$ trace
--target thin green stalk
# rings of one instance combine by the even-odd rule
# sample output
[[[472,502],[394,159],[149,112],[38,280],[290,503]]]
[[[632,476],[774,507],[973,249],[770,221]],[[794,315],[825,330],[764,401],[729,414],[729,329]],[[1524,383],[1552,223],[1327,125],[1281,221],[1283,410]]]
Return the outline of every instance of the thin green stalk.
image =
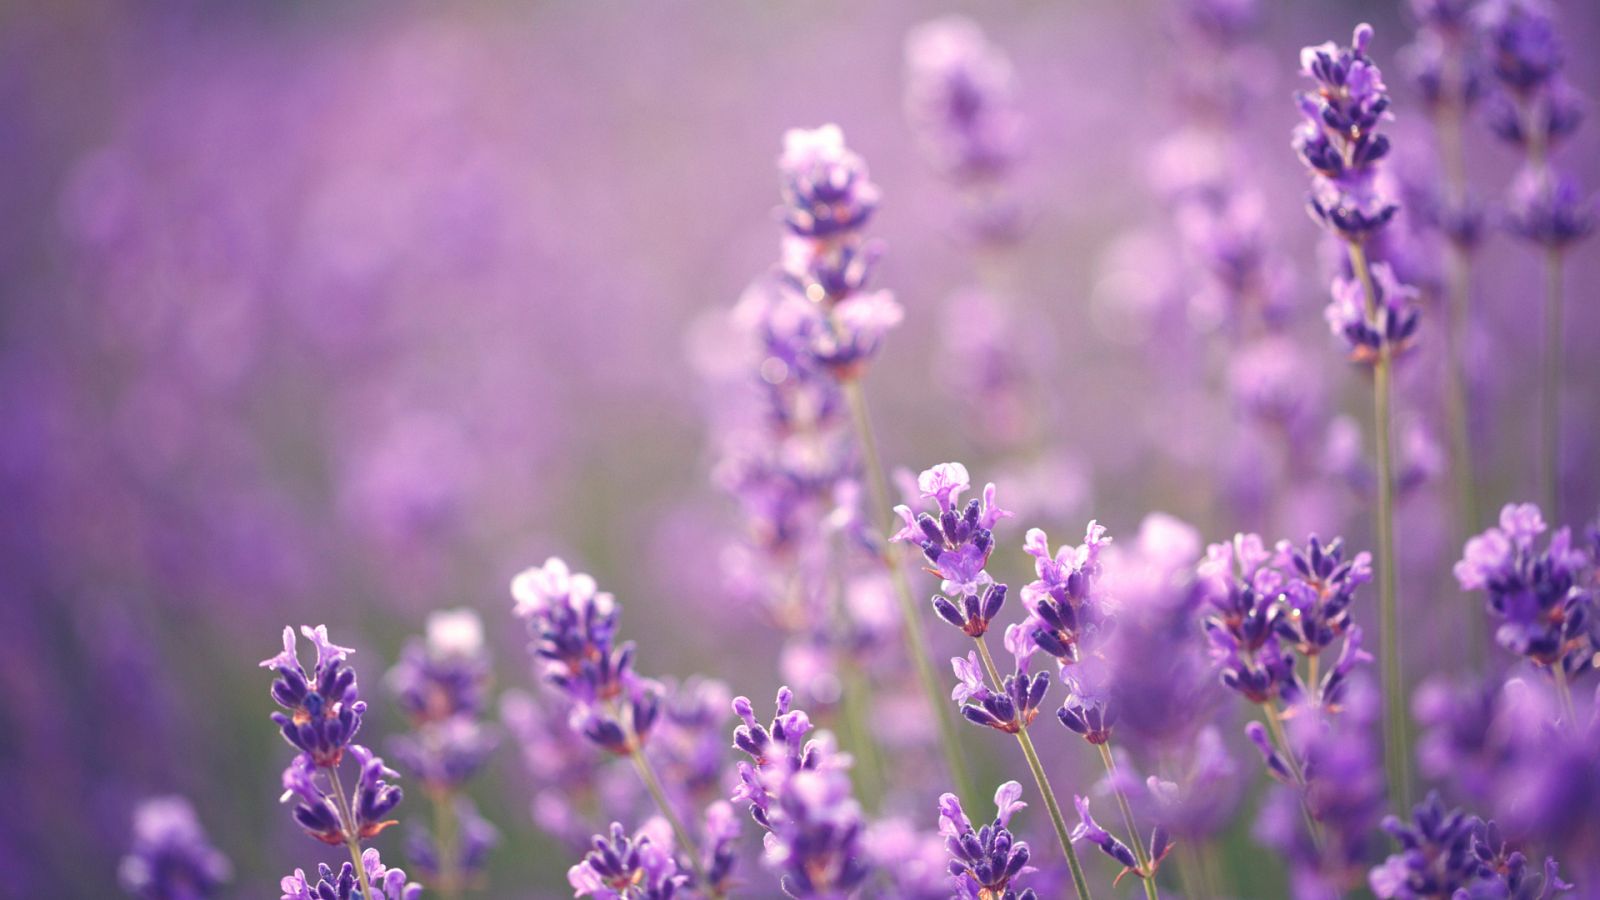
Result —
[[[882,560],[889,573],[899,600],[903,634],[907,649],[939,728],[946,764],[958,795],[967,801],[976,799],[947,699],[939,684],[921,627],[922,618],[909,581],[900,558],[900,545],[885,541]],[[842,388],[850,408],[862,455],[873,506],[872,513],[877,522],[887,525],[893,518],[893,506],[886,476],[874,435],[864,393],[859,381],[851,380],[842,381]]]
[[[1115,761],[1108,742],[1097,745],[1099,752],[1131,840],[1131,845],[1140,869],[1145,892],[1149,900],[1159,900],[1159,891],[1155,881],[1155,871],[1135,823],[1130,804],[1118,780]]]
[[[688,859],[695,876],[695,884],[705,886],[708,896],[721,899],[722,893],[716,886],[706,885],[706,876],[698,848],[666,796],[653,767],[635,741],[630,757],[641,780],[672,829],[683,853]]]
[[[1307,783],[1303,768],[1293,747],[1289,742],[1280,714],[1272,702],[1262,703],[1268,728],[1273,741],[1283,756],[1295,781],[1303,817],[1313,844],[1319,856],[1323,850],[1323,837],[1320,824],[1312,813],[1307,795]]]
[[[1545,323],[1543,381],[1541,395],[1541,416],[1543,424],[1544,462],[1542,469],[1542,495],[1549,520],[1559,523],[1560,431],[1560,390],[1562,359],[1562,260],[1559,248],[1549,247],[1545,255]]]
[[[870,692],[865,673],[853,659],[847,659],[842,662],[843,678],[841,703],[851,740],[849,746],[859,761],[854,771],[858,774],[857,787],[860,797],[869,811],[876,811],[881,800],[885,778],[882,759],[875,739],[867,722],[866,712],[870,707]]]
[[[344,832],[345,842],[350,854],[363,897],[373,897],[372,892],[362,857],[359,835],[355,829],[355,821],[354,808],[349,802],[338,773],[337,766],[328,766],[327,770],[333,787]]]
[[[1379,547],[1380,613],[1380,653],[1382,657],[1385,717],[1384,742],[1387,775],[1400,809],[1410,808],[1409,753],[1403,672],[1400,662],[1400,642],[1393,527],[1394,514],[1391,433],[1392,360],[1386,347],[1381,349],[1373,367],[1374,385],[1374,427],[1376,447],[1377,489],[1376,528]],[[1351,265],[1363,288],[1368,320],[1376,320],[1378,299],[1364,247],[1358,242],[1349,242],[1348,249]]]
[[[452,792],[447,790],[429,790],[430,799],[434,809],[438,856],[439,876],[434,886],[443,897],[453,900],[462,896],[463,887],[460,874],[457,870],[458,838],[458,824]]]
[[[1088,900],[1090,893],[1058,803],[1050,783],[1024,725],[1015,735],[1022,749],[1051,819],[1070,869],[1075,889],[1080,900]],[[1000,690],[1003,682],[983,639],[980,635],[974,638],[987,675],[996,690]]]

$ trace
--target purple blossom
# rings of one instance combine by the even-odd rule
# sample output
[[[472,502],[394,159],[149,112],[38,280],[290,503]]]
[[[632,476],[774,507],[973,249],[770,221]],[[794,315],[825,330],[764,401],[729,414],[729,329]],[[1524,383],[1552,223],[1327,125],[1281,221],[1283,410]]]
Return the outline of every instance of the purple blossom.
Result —
[[[1332,297],[1325,309],[1325,318],[1332,333],[1345,342],[1351,361],[1370,365],[1383,356],[1394,358],[1409,350],[1415,342],[1420,312],[1416,305],[1417,290],[1400,282],[1388,262],[1376,262],[1370,266],[1374,296],[1373,309],[1368,311],[1365,285],[1355,276],[1335,278],[1332,288]]]
[[[928,21],[910,30],[905,43],[907,116],[931,161],[947,176],[958,181],[993,180],[1003,175],[1021,154],[1022,120],[1016,107],[1014,71],[1002,52],[988,41],[977,24],[964,17],[952,15]]]
[[[1074,798],[1075,805],[1081,821],[1073,829],[1070,836],[1072,841],[1086,840],[1100,848],[1103,853],[1124,866],[1124,871],[1137,871],[1138,865],[1133,851],[1119,839],[1098,825],[1090,813],[1090,798],[1081,795]]]
[[[1483,37],[1486,54],[1496,76],[1511,90],[1524,94],[1542,87],[1563,65],[1564,55],[1549,7],[1543,0],[1486,0],[1475,9],[1476,24]]]
[[[901,505],[894,508],[905,524],[890,540],[917,544],[931,566],[928,570],[942,578],[942,591],[963,596],[974,593],[994,581],[985,568],[994,547],[993,528],[1011,513],[997,506],[994,483],[986,484],[981,500],[974,497],[961,506],[960,495],[972,486],[967,470],[961,463],[951,462],[933,466],[918,475],[918,488],[923,501],[934,501],[936,506],[913,514],[909,506]]]
[[[527,569],[513,579],[511,587],[517,616],[524,619],[535,638],[534,652],[542,660],[544,680],[572,700],[570,721],[573,728],[593,743],[618,755],[628,755],[639,749],[648,738],[660,712],[662,688],[655,681],[641,677],[631,668],[635,649],[633,643],[614,644],[620,610],[611,594],[599,591],[592,576],[572,572],[562,560],[552,557],[541,567]]]
[[[1501,647],[1546,667],[1561,664],[1570,675],[1592,668],[1596,647],[1593,591],[1590,586],[1595,561],[1589,549],[1574,545],[1570,528],[1557,529],[1543,552],[1535,551],[1534,540],[1547,530],[1538,507],[1532,504],[1508,504],[1502,509],[1499,524],[1469,540],[1453,570],[1462,589],[1485,591],[1487,611],[1499,622],[1495,635]]]
[[[337,873],[326,864],[319,864],[315,881],[301,869],[281,880],[282,900],[355,900],[362,897],[358,877],[351,863],[345,862]],[[419,900],[422,894],[422,886],[407,881],[404,871],[384,866],[376,849],[369,848],[362,854],[362,864],[375,896],[364,900]]]
[[[415,724],[446,720],[460,714],[475,715],[482,711],[490,673],[490,662],[484,651],[482,622],[475,611],[464,609],[430,612],[425,640],[408,642],[401,659],[386,675],[386,684],[409,719]]]
[[[1391,117],[1389,96],[1381,73],[1366,51],[1374,33],[1370,25],[1362,24],[1355,29],[1350,46],[1341,48],[1330,42],[1301,50],[1301,74],[1316,82],[1316,90],[1298,95],[1299,108],[1305,120],[1295,132],[1293,144],[1305,166],[1311,171],[1313,184],[1308,203],[1314,219],[1347,241],[1362,241],[1388,223],[1398,210],[1377,179],[1378,165],[1391,148],[1387,137],[1376,130],[1378,125]]]
[[[1101,551],[1112,542],[1103,526],[1092,520],[1087,527],[1084,544],[1078,546],[1062,545],[1052,557],[1045,532],[1038,528],[1030,529],[1025,537],[1024,550],[1035,559],[1036,579],[1024,587],[1022,593],[1023,603],[1030,611],[1031,637],[1039,648],[1066,664],[1076,661],[1086,652],[1080,644],[1093,644],[1109,616],[1106,596],[1098,583]]]
[[[592,897],[598,900],[672,900],[690,881],[689,876],[679,872],[673,853],[672,831],[664,819],[654,818],[637,835],[629,836],[620,823],[612,823],[608,835],[595,835],[592,841],[592,848],[583,861],[569,870],[568,880],[578,897]]]
[[[1001,785],[994,794],[997,812],[993,821],[975,829],[954,794],[946,793],[939,798],[939,830],[950,858],[948,869],[958,900],[1037,900],[1033,889],[1016,890],[1012,882],[1035,871],[1029,864],[1030,850],[1027,842],[1014,838],[1009,828],[1010,816],[1028,805],[1020,800],[1022,790],[1019,782],[1011,781]]]
[[[969,721],[975,724],[1014,734],[1032,725],[1049,686],[1048,672],[1029,674],[1026,658],[1018,658],[1015,673],[1004,676],[997,690],[990,690],[986,685],[983,669],[978,666],[975,655],[970,654],[965,660],[958,657],[952,660],[959,682],[952,695],[960,704],[961,713]]]
[[[189,802],[181,796],[153,797],[141,802],[134,812],[132,843],[118,866],[118,879],[124,891],[141,900],[195,900],[215,896],[221,885],[231,878],[232,869],[229,860],[211,844]]]
[[[806,238],[826,239],[845,232],[855,231],[865,224],[875,210],[880,196],[879,190],[870,180],[864,160],[845,146],[843,133],[837,125],[828,124],[816,129],[792,129],[785,133],[783,153],[777,162],[782,176],[783,213],[785,224],[795,234]]]
[[[316,661],[312,670],[305,670],[298,657],[296,639],[292,628],[286,627],[283,633],[283,652],[260,663],[261,667],[271,669],[276,675],[271,690],[274,700],[289,713],[275,712],[271,717],[291,745],[310,755],[317,766],[337,767],[346,746],[359,731],[366,704],[359,699],[355,672],[343,663],[351,650],[330,643],[325,624],[314,628],[302,625],[301,632],[314,643],[317,651]]]
[[[1557,249],[1563,248],[1587,236],[1594,229],[1595,213],[1594,197],[1584,193],[1571,176],[1544,168],[1529,168],[1520,171],[1511,185],[1508,203],[1508,225],[1513,233],[1531,242]]]

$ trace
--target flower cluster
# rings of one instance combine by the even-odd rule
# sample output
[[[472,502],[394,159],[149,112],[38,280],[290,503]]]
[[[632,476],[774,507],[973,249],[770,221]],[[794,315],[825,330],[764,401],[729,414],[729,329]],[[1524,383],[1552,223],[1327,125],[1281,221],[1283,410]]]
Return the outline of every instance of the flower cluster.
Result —
[[[912,28],[905,41],[907,117],[930,158],[944,174],[957,181],[990,181],[1003,175],[1021,153],[1022,120],[1015,103],[1015,78],[1011,64],[970,19],[947,15]]]
[[[1203,623],[1222,682],[1256,704],[1280,702],[1289,706],[1308,698],[1325,707],[1335,708],[1355,666],[1371,657],[1361,649],[1361,629],[1349,622],[1349,606],[1356,589],[1371,579],[1369,556],[1365,552],[1345,561],[1340,538],[1325,545],[1314,535],[1302,551],[1282,541],[1275,552],[1267,550],[1259,535],[1241,533],[1228,543],[1211,545],[1198,571],[1204,595],[1213,610]],[[1337,658],[1309,691],[1295,665],[1295,653],[1314,659],[1339,635],[1345,639]]]
[[[957,595],[963,608],[969,605],[967,597],[972,596],[977,604],[975,616],[958,611],[954,618],[941,609],[940,615],[976,637],[984,633],[992,613],[985,615],[990,604],[1003,602],[1003,592],[998,599],[986,596],[980,603],[974,598],[978,591],[994,581],[985,568],[994,548],[993,527],[1012,513],[998,507],[995,501],[996,488],[992,482],[986,485],[981,498],[970,498],[963,507],[959,496],[972,486],[967,470],[960,462],[938,464],[922,472],[916,481],[922,499],[936,504],[933,508],[913,514],[909,506],[901,505],[894,508],[905,524],[890,540],[912,543],[921,549],[929,565],[928,571],[942,578],[941,590]],[[934,600],[936,610],[943,606],[954,608],[955,604],[944,597]]]
[[[1005,675],[995,691],[990,689],[984,668],[979,661],[977,651],[971,651],[966,658],[954,657],[951,664],[958,680],[951,697],[960,705],[962,716],[974,724],[1014,734],[1030,726],[1038,714],[1038,710],[1048,690],[1050,678],[1047,672],[1029,673],[1027,651],[1016,657],[1016,670],[1011,674]],[[1007,630],[1010,636],[1020,638],[1021,632],[1014,627]]]
[[[1560,665],[1566,674],[1575,674],[1592,667],[1596,651],[1600,649],[1600,622],[1594,611],[1593,574],[1595,562],[1592,549],[1574,541],[1570,527],[1556,530],[1543,551],[1535,550],[1535,540],[1548,529],[1538,508],[1532,504],[1508,504],[1502,509],[1498,525],[1469,540],[1454,571],[1462,590],[1482,590],[1486,595],[1486,609],[1500,622],[1494,636],[1502,648],[1547,667]]]
[[[734,746],[752,758],[738,765],[740,784],[732,799],[747,805],[752,818],[766,830],[766,863],[780,874],[780,885],[787,896],[799,898],[843,896],[863,883],[870,873],[861,846],[866,820],[853,796],[847,770],[850,760],[836,751],[828,734],[807,740],[812,725],[805,711],[791,708],[794,693],[785,686],[777,695],[776,714],[767,727],[758,722],[748,697],[736,697],[732,707],[743,723],[734,730]]]
[[[259,663],[276,674],[271,689],[272,697],[287,712],[273,712],[272,718],[289,744],[303,753],[317,766],[336,767],[342,758],[344,751],[359,730],[367,706],[359,697],[355,672],[344,663],[351,650],[330,643],[325,624],[314,629],[304,625],[301,631],[316,647],[316,662],[309,672],[300,662],[294,629],[284,628],[282,653]]]
[[[526,621],[535,640],[534,651],[542,662],[544,680],[571,702],[571,726],[593,744],[623,757],[638,751],[647,740],[660,712],[663,691],[657,682],[639,676],[633,669],[634,643],[615,643],[620,610],[612,594],[600,591],[591,575],[572,572],[563,560],[551,557],[543,566],[527,569],[515,577],[511,586],[515,614]]]
[[[231,865],[228,859],[210,843],[190,802],[178,795],[145,799],[134,812],[132,845],[118,865],[118,879],[123,889],[140,900],[199,900],[216,895],[221,885],[231,878]]]
[[[779,267],[781,298],[771,316],[788,342],[842,381],[855,378],[878,351],[887,332],[900,323],[903,310],[888,291],[864,289],[879,249],[861,234],[879,201],[879,190],[871,181],[864,160],[846,147],[841,129],[832,124],[812,130],[794,129],[787,132],[779,164],[782,188],[782,218],[788,230]]]
[[[629,836],[620,823],[612,823],[608,835],[594,835],[592,848],[583,861],[569,870],[568,879],[577,896],[595,897],[599,900],[672,900],[689,882],[688,876],[679,872],[672,850],[672,831],[665,821],[654,818],[638,835]]]
[[[345,862],[336,873],[328,864],[319,864],[315,880],[301,869],[281,880],[282,900],[418,900],[422,894],[421,886],[407,881],[404,871],[384,866],[377,850],[368,848],[361,857],[364,873],[358,873],[350,862]],[[363,879],[372,887],[370,896],[360,888]]]
[[[1559,878],[1556,860],[1547,858],[1541,875],[1529,873],[1525,854],[1507,848],[1493,822],[1486,823],[1457,809],[1448,809],[1435,791],[1415,807],[1408,822],[1389,815],[1382,826],[1401,846],[1401,852],[1390,856],[1370,873],[1369,884],[1376,896],[1385,900],[1424,900],[1437,897],[1474,898],[1508,897],[1543,900],[1572,888]]]
[[[1295,132],[1293,145],[1313,177],[1313,190],[1308,202],[1314,218],[1346,240],[1361,241],[1388,223],[1399,209],[1379,187],[1377,163],[1389,154],[1389,140],[1376,127],[1391,116],[1389,95],[1380,70],[1366,53],[1374,32],[1369,24],[1356,27],[1349,47],[1340,47],[1330,42],[1301,50],[1301,74],[1317,83],[1315,90],[1299,94],[1299,108],[1305,120]]]
[[[975,828],[963,810],[959,798],[947,792],[939,797],[939,831],[950,859],[948,867],[956,899],[961,900],[1037,900],[1032,888],[1016,889],[1012,883],[1036,870],[1028,864],[1031,856],[1028,843],[1014,837],[1009,827],[1011,816],[1028,805],[1021,801],[1022,788],[1018,782],[1010,781],[1001,785],[995,793],[996,815],[992,822]]]
[[[1594,225],[1594,205],[1591,197],[1582,192],[1570,175],[1553,165],[1549,155],[1575,131],[1582,117],[1583,99],[1562,75],[1566,55],[1549,5],[1537,0],[1487,0],[1476,9],[1476,20],[1493,73],[1502,91],[1492,97],[1489,114],[1490,125],[1501,138],[1523,150],[1526,164],[1513,182],[1508,199],[1508,223],[1512,232],[1531,242],[1558,250],[1590,234]]]

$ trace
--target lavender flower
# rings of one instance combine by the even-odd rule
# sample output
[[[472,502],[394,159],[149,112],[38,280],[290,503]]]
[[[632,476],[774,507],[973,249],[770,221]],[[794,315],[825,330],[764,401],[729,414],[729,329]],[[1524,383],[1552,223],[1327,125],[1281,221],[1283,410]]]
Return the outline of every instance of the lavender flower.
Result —
[[[619,610],[611,594],[599,591],[592,576],[572,572],[562,560],[552,557],[541,567],[530,568],[516,576],[511,585],[516,615],[525,620],[536,639],[535,653],[543,662],[543,678],[572,702],[571,723],[573,728],[594,744],[622,757],[637,751],[648,738],[660,711],[662,689],[657,683],[634,672],[632,664],[635,649],[633,643],[615,644]]]
[[[594,835],[591,850],[583,860],[569,871],[567,879],[579,897],[593,897],[599,900],[672,900],[689,882],[689,876],[679,873],[673,854],[671,827],[660,818],[651,820],[637,835],[629,836],[620,823],[611,823],[609,835]]]
[[[805,711],[790,709],[794,694],[786,686],[778,692],[776,714],[769,727],[759,724],[747,697],[734,698],[733,709],[744,722],[734,730],[735,747],[753,758],[738,765],[740,784],[732,799],[747,804],[753,819],[767,830],[766,863],[780,873],[780,883],[786,895],[797,898],[843,896],[864,882],[869,872],[861,845],[865,822],[858,804],[854,800],[846,770],[850,760],[837,754],[828,735],[806,741],[811,725]]]
[[[1014,838],[1008,827],[1011,815],[1028,805],[1021,801],[1022,788],[1018,782],[1010,781],[1001,785],[994,794],[997,812],[993,822],[974,829],[955,794],[945,793],[939,799],[939,830],[950,858],[948,869],[955,892],[954,897],[960,900],[1036,900],[1036,893],[1030,888],[1017,891],[1012,882],[1035,871],[1029,864],[1030,852],[1027,842]]]
[[[1294,146],[1313,177],[1313,190],[1308,202],[1314,218],[1347,241],[1360,242],[1389,222],[1399,208],[1381,189],[1376,164],[1389,153],[1389,139],[1376,130],[1381,121],[1391,118],[1390,102],[1381,72],[1365,53],[1374,33],[1370,25],[1362,24],[1355,29],[1350,46],[1341,48],[1330,42],[1301,50],[1302,74],[1316,82],[1316,91],[1299,94],[1299,109],[1306,120],[1295,133]]]
[[[1108,617],[1105,598],[1097,583],[1100,572],[1100,552],[1112,541],[1097,522],[1091,521],[1086,530],[1085,542],[1079,546],[1062,545],[1053,557],[1050,553],[1047,535],[1040,529],[1030,529],[1025,538],[1024,549],[1035,561],[1037,579],[1023,588],[1022,599],[1030,614],[1028,625],[1032,641],[1042,650],[1066,664],[1078,661],[1087,652],[1081,644],[1093,645]]]
[[[230,861],[211,844],[189,802],[181,796],[152,797],[141,802],[134,812],[132,844],[118,865],[118,879],[124,891],[141,900],[198,900],[216,895],[221,885],[231,878]]]
[[[988,41],[975,22],[960,16],[945,16],[912,28],[905,41],[907,117],[931,160],[946,176],[961,182],[994,180],[1004,174],[1020,154],[1022,119],[1016,108],[1014,72],[1002,52]]]
[[[1564,56],[1548,6],[1541,0],[1486,0],[1475,11],[1476,23],[1483,36],[1490,63],[1497,78],[1511,90],[1526,95],[1544,86],[1562,68]]]
[[[1081,822],[1072,829],[1071,836],[1072,841],[1086,840],[1096,845],[1103,853],[1124,866],[1124,872],[1131,871],[1137,872],[1139,867],[1134,853],[1126,844],[1097,824],[1090,813],[1090,798],[1081,795],[1075,797],[1075,805]]]
[[[989,690],[985,673],[974,651],[965,658],[952,658],[952,665],[959,680],[951,698],[959,702],[962,715],[972,723],[1013,734],[1029,727],[1037,716],[1039,707],[1049,687],[1049,675],[1045,672],[1029,674],[1027,656],[1031,649],[1017,656],[1015,673],[1004,676],[998,690]]]
[[[1490,872],[1473,851],[1474,836],[1481,823],[1458,809],[1446,809],[1436,791],[1414,809],[1409,824],[1391,815],[1384,820],[1383,827],[1401,846],[1402,853],[1391,856],[1371,873],[1369,884],[1377,897],[1407,900],[1454,896],[1455,892],[1487,876]]]
[[[408,642],[399,663],[386,675],[386,683],[406,715],[415,724],[442,721],[461,714],[476,715],[482,711],[490,677],[490,662],[484,651],[482,622],[475,611],[464,609],[432,612],[428,617],[426,640]]]
[[[865,224],[875,210],[880,196],[879,190],[870,180],[865,162],[845,145],[841,128],[831,124],[813,130],[791,129],[785,134],[783,152],[778,162],[782,177],[783,218],[786,225],[796,236],[824,239],[855,231]]]
[[[1594,599],[1590,584],[1594,560],[1589,549],[1574,545],[1570,528],[1557,529],[1543,552],[1535,551],[1534,540],[1548,529],[1537,506],[1530,504],[1507,504],[1502,510],[1499,524],[1468,541],[1454,571],[1462,590],[1482,590],[1487,594],[1486,608],[1499,622],[1495,640],[1506,649],[1546,667],[1560,665],[1565,674],[1575,674],[1592,667],[1596,649]]]
[[[938,464],[922,472],[917,481],[922,500],[933,500],[937,509],[914,514],[906,504],[895,507],[895,511],[904,521],[903,527],[891,537],[892,541],[915,543],[931,565],[928,571],[942,578],[941,590],[965,596],[972,594],[994,581],[985,568],[995,545],[992,530],[1000,520],[1012,514],[996,505],[995,484],[986,484],[981,500],[974,497],[961,506],[960,495],[972,486],[967,470],[960,462]],[[998,599],[987,596],[977,608],[983,630],[987,629],[987,617],[981,616],[990,602],[1003,603],[1003,592]],[[935,600],[936,611],[940,606],[939,600]],[[967,628],[965,619],[959,627]]]
[[[1420,312],[1415,303],[1419,292],[1400,282],[1388,262],[1376,262],[1370,267],[1375,301],[1371,312],[1367,307],[1366,288],[1357,276],[1336,278],[1332,288],[1332,298],[1325,309],[1325,318],[1332,333],[1344,341],[1352,361],[1369,365],[1384,357],[1395,358],[1411,348],[1415,342]]]
[[[1547,900],[1573,889],[1573,885],[1564,882],[1559,876],[1559,865],[1553,857],[1546,857],[1541,872],[1531,871],[1525,854],[1520,850],[1512,849],[1502,837],[1498,825],[1492,821],[1477,823],[1473,834],[1472,851],[1480,864],[1480,876],[1478,881],[1455,895],[1455,900],[1497,900],[1502,897],[1511,900]]]
[[[1583,193],[1573,178],[1546,167],[1528,167],[1519,172],[1511,186],[1508,205],[1508,225],[1513,233],[1533,243],[1560,250],[1587,236],[1594,229],[1595,215],[1593,198]]]
[[[260,663],[261,667],[271,669],[276,675],[271,690],[274,700],[289,713],[273,712],[272,718],[289,744],[309,755],[316,766],[337,767],[345,748],[359,731],[366,704],[359,700],[355,672],[343,663],[350,650],[330,643],[325,624],[314,628],[302,625],[301,632],[314,643],[317,653],[315,667],[309,671],[299,662],[294,629],[286,627],[283,633],[283,652]]]
[[[418,900],[423,892],[419,884],[406,882],[406,874],[402,870],[385,867],[377,850],[369,847],[361,857],[366,878],[372,889],[372,897],[364,897],[360,886],[360,879],[351,862],[344,863],[336,874],[327,864],[319,864],[315,882],[301,869],[281,880],[282,900],[382,900]]]

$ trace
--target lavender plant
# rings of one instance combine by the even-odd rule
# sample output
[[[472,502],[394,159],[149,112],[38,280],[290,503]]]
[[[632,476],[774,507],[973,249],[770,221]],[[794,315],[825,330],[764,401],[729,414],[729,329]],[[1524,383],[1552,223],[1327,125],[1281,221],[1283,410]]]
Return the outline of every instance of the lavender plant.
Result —
[[[141,900],[200,900],[217,895],[222,885],[230,880],[232,868],[229,859],[211,844],[190,802],[179,795],[149,798],[138,806],[134,815],[132,841],[128,852],[118,864],[118,879],[126,893]]]
[[[1346,343],[1352,361],[1370,370],[1373,380],[1373,415],[1377,477],[1376,526],[1380,588],[1380,655],[1384,674],[1386,766],[1394,789],[1401,798],[1409,795],[1409,744],[1407,732],[1394,547],[1394,488],[1391,429],[1392,376],[1395,359],[1414,342],[1419,324],[1411,290],[1400,283],[1387,263],[1368,260],[1367,243],[1387,226],[1400,208],[1380,180],[1380,166],[1390,149],[1390,141],[1377,127],[1394,114],[1381,71],[1366,52],[1374,33],[1370,25],[1357,26],[1349,46],[1341,48],[1330,42],[1301,50],[1301,73],[1315,83],[1316,90],[1299,94],[1298,103],[1305,120],[1295,132],[1294,146],[1313,179],[1308,205],[1314,219],[1345,246],[1350,275],[1335,280],[1327,317],[1331,330]]]
[[[300,870],[282,881],[285,900],[346,900],[358,896],[364,900],[415,900],[421,887],[407,883],[403,870],[385,868],[375,848],[362,849],[362,843],[397,823],[386,817],[398,806],[404,793],[391,782],[399,776],[363,745],[354,743],[367,707],[360,698],[356,674],[345,662],[352,649],[332,644],[325,625],[301,627],[301,632],[316,649],[315,664],[309,670],[300,662],[294,629],[283,629],[283,651],[259,664],[275,673],[270,694],[284,711],[271,714],[283,737],[298,752],[283,773],[283,803],[293,803],[293,820],[309,836],[331,846],[346,846],[351,859],[336,873],[325,865],[319,866],[318,880],[312,881]],[[339,772],[347,752],[356,761],[357,777],[353,790],[347,792]]]

